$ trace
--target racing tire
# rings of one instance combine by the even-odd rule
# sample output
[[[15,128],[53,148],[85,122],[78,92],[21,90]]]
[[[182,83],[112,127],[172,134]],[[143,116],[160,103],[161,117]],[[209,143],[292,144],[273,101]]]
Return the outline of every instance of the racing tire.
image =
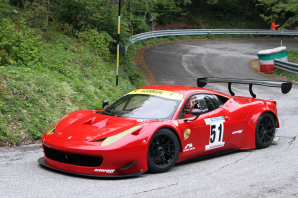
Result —
[[[275,120],[272,114],[265,112],[259,118],[256,126],[255,133],[255,140],[256,148],[260,149],[265,148],[267,148],[272,142],[274,138],[275,134]]]
[[[153,173],[160,173],[165,172],[171,169],[175,164],[178,158],[179,154],[180,148],[178,140],[176,136],[171,130],[167,129],[158,129],[153,136],[150,141],[148,148],[147,156],[147,160],[148,170]]]

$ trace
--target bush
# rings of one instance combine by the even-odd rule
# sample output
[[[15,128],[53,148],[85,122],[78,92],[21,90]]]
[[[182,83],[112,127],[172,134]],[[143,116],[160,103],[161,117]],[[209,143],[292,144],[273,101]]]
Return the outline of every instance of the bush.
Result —
[[[41,40],[41,36],[33,29],[29,28],[25,26],[23,21],[15,25],[10,19],[3,19],[0,23],[0,29],[1,27],[0,36],[0,65],[14,65],[32,67],[38,67],[43,61],[43,55],[41,52],[44,47],[43,43]]]
[[[87,29],[87,30],[79,32],[77,32],[77,37],[82,41],[96,49],[96,52],[101,56],[105,57],[109,57],[110,55],[109,47],[109,43],[115,43],[115,41],[107,32],[103,31],[100,32],[100,33],[95,29]]]
[[[210,33],[208,33],[207,36],[208,39],[214,39],[214,35]]]

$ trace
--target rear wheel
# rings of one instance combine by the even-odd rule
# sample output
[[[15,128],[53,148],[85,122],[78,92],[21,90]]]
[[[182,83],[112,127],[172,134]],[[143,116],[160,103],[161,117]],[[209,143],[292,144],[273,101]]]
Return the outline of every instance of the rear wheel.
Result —
[[[274,138],[275,132],[275,120],[271,113],[265,112],[267,113],[263,113],[259,118],[256,126],[255,135],[255,140],[256,148],[265,148],[269,146],[272,142]]]
[[[165,172],[171,169],[175,164],[178,158],[179,154],[179,143],[177,138],[173,132],[171,130],[167,129],[159,129],[153,136],[151,140],[148,148],[147,157],[147,162],[149,171],[154,173],[158,173]]]

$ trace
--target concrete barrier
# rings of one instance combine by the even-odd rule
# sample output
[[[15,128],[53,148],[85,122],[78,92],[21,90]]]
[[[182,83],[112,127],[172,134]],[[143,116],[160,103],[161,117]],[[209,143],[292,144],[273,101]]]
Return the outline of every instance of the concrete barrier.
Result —
[[[281,47],[270,49],[259,51],[257,54],[259,58],[260,66],[260,70],[263,71],[273,71],[277,68],[274,67],[274,59],[280,60],[283,61],[288,61],[286,47],[282,46],[284,47]]]

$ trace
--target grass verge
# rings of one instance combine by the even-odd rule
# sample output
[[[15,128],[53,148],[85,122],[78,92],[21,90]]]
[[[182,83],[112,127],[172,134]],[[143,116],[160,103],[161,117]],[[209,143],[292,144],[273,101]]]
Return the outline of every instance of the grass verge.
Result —
[[[96,110],[101,109],[101,101],[107,99],[111,102],[128,92],[144,84],[141,73],[135,70],[135,69],[128,74],[124,72],[132,70],[134,65],[130,65],[130,58],[122,58],[119,73],[119,86],[117,92],[115,85],[116,64],[113,58],[109,58],[98,55],[95,48],[73,38],[69,38],[57,32],[50,42],[44,43],[41,53],[43,54],[43,61],[29,66],[20,65],[17,63],[4,65],[0,66],[0,146],[10,146],[33,143],[40,140],[42,135],[48,127],[52,125],[56,120],[73,111],[87,109],[91,109]]]
[[[296,84],[298,84],[298,74],[292,73],[279,69],[276,70],[272,73],[277,76],[281,76],[285,78],[289,81],[291,81]],[[288,51],[288,61],[294,63],[298,64],[298,51]]]

